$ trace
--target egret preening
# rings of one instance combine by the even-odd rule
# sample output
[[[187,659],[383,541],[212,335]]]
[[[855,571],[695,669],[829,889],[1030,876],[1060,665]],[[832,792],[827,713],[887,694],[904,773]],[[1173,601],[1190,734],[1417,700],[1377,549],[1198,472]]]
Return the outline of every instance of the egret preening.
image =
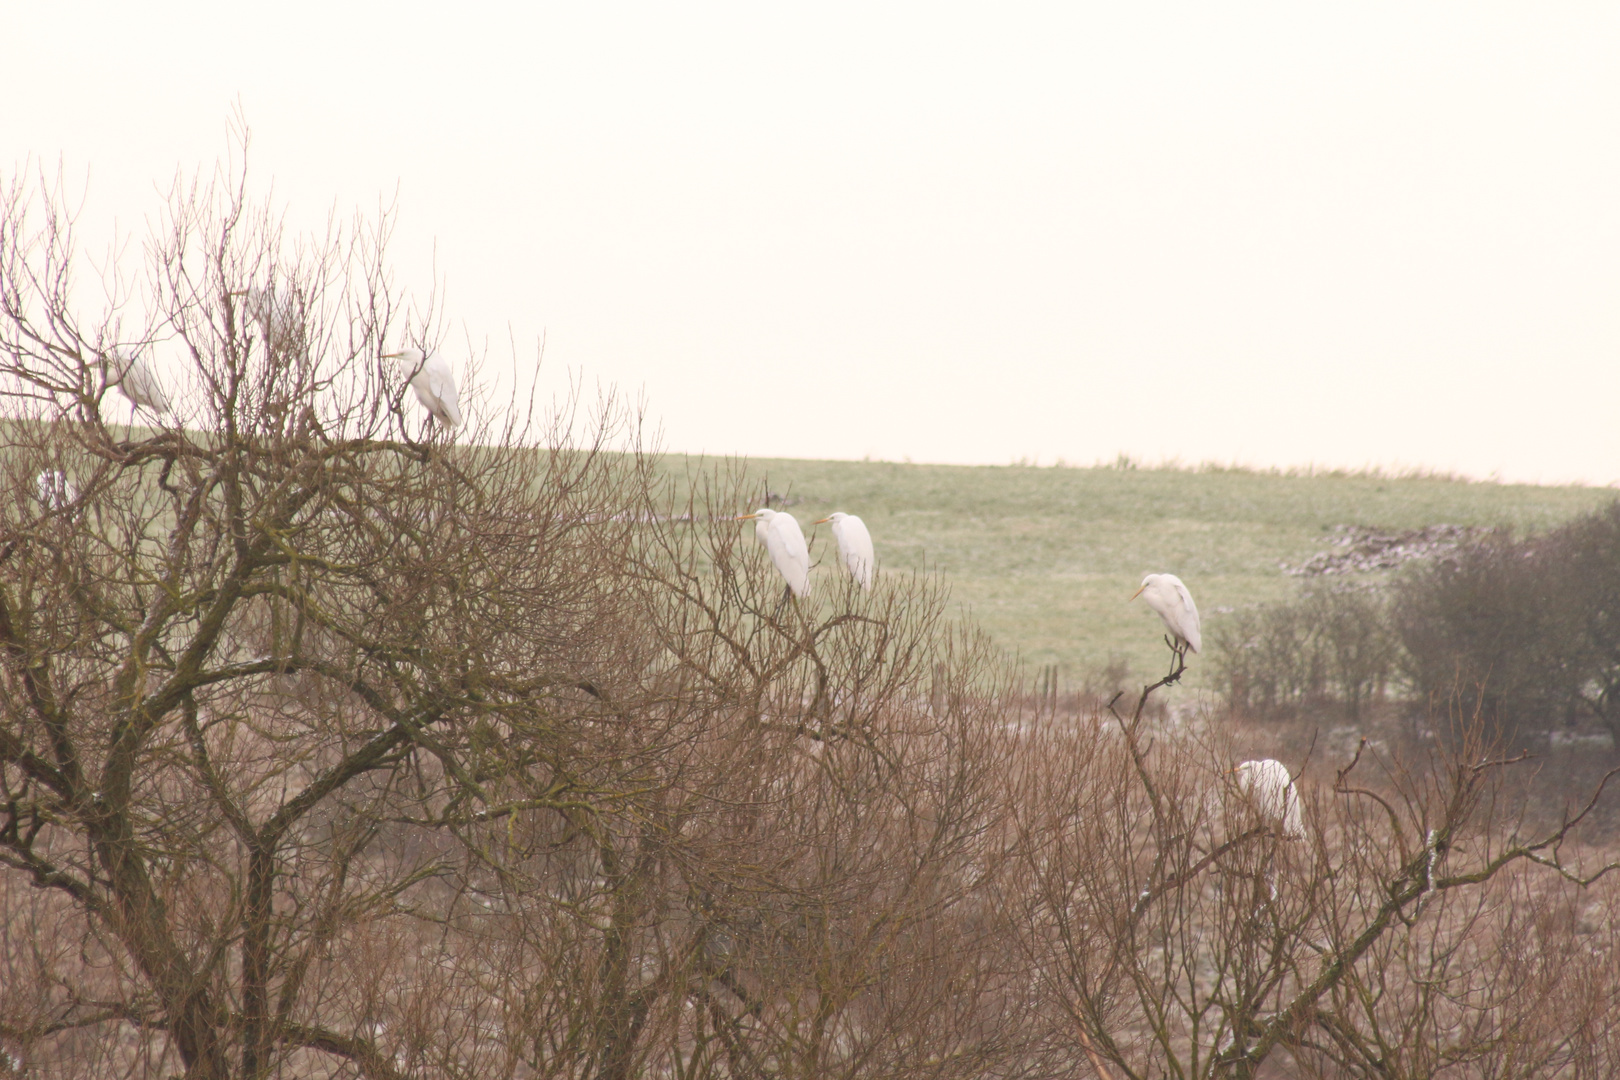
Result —
[[[1179,577],[1172,574],[1149,574],[1144,577],[1141,586],[1131,598],[1141,595],[1149,606],[1159,615],[1173,640],[1172,646],[1178,653],[1185,648],[1196,654],[1200,652],[1201,640],[1199,615],[1191,594]]]
[[[1239,787],[1251,800],[1264,820],[1281,826],[1285,838],[1298,839],[1306,836],[1298,792],[1286,766],[1275,759],[1244,761],[1232,770]]]
[[[425,356],[421,350],[410,348],[384,355],[384,359],[397,359],[402,371],[423,407],[439,422],[451,428],[458,428],[462,422],[456,383],[448,362],[437,352]]]
[[[774,564],[785,580],[792,595],[802,597],[810,592],[809,572],[810,562],[808,548],[798,521],[789,514],[763,508],[751,514],[739,516],[736,520],[756,520],[756,536],[765,546]]]
[[[842,559],[850,573],[864,590],[870,590],[875,568],[874,546],[869,531],[860,517],[841,512],[836,512],[814,523],[819,525],[830,522]]]
[[[167,413],[171,408],[170,399],[156,373],[138,350],[130,350],[120,346],[101,356],[102,375],[108,387],[115,386],[136,408],[144,408],[155,414]]]

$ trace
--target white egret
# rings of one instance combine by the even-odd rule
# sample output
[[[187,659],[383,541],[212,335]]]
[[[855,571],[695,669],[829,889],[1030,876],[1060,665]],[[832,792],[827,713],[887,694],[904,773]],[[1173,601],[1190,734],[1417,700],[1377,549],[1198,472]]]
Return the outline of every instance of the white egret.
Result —
[[[1286,766],[1274,759],[1244,761],[1233,769],[1239,787],[1252,801],[1262,818],[1282,826],[1283,834],[1290,839],[1304,838],[1305,831],[1298,792]]]
[[[756,520],[756,538],[762,540],[774,564],[785,580],[793,596],[802,597],[810,592],[809,572],[810,562],[808,548],[798,521],[789,514],[762,508],[751,514],[739,516],[736,520]]]
[[[64,508],[77,498],[77,489],[62,470],[49,469],[40,472],[36,478],[36,489],[39,501],[47,507],[54,510]]]
[[[296,340],[302,330],[290,298],[279,297],[274,284],[267,287],[251,284],[245,289],[232,291],[229,295],[243,298],[242,311],[258,323],[266,341],[267,348],[273,354],[283,353],[290,348],[297,348]]]
[[[396,359],[409,384],[423,407],[427,409],[433,418],[451,428],[459,427],[462,422],[456,382],[448,362],[437,352],[425,356],[421,350],[409,348],[383,355],[385,359]]]
[[[1201,640],[1199,615],[1191,594],[1180,578],[1172,574],[1149,574],[1144,577],[1141,586],[1131,598],[1142,595],[1149,607],[1158,613],[1175,642],[1179,645],[1183,644],[1195,654],[1200,652]]]
[[[100,361],[103,377],[108,387],[116,386],[134,407],[147,409],[155,414],[168,413],[171,408],[171,401],[156,373],[138,350],[132,350],[119,346],[101,355]]]
[[[830,522],[842,558],[849,572],[864,590],[870,590],[875,567],[874,547],[869,531],[860,517],[841,512],[836,512],[814,523],[818,525]]]

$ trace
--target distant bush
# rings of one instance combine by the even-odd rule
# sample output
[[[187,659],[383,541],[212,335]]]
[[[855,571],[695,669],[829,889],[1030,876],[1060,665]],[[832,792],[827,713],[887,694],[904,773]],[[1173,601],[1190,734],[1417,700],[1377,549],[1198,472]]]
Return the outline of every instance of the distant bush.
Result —
[[[1414,688],[1430,699],[1455,697],[1462,712],[1482,714],[1494,732],[1512,738],[1525,723],[1566,724],[1573,721],[1580,693],[1581,631],[1576,597],[1569,595],[1570,579],[1550,543],[1492,537],[1412,572],[1403,583],[1394,614]]]
[[[1614,734],[1616,745],[1620,747],[1620,500],[1604,510],[1579,520],[1563,530],[1563,543],[1571,578],[1579,583],[1582,599],[1580,607],[1585,633],[1589,681],[1583,687],[1583,703]]]
[[[1476,535],[1415,564],[1382,589],[1317,586],[1296,600],[1239,613],[1215,639],[1214,661],[1230,708],[1260,719],[1283,719],[1309,708],[1340,710],[1350,719],[1359,719],[1367,705],[1393,693],[1417,698],[1426,717],[1438,707],[1481,718],[1492,738],[1516,739],[1521,733],[1598,721],[1620,741],[1620,502],[1547,533],[1518,539],[1502,531]]]
[[[1393,614],[1413,688],[1429,699],[1454,696],[1464,712],[1478,712],[1498,735],[1512,739],[1528,726],[1540,729],[1597,719],[1620,736],[1620,507],[1620,503],[1541,536],[1518,539],[1499,534],[1484,537],[1407,574],[1397,586]]]
[[[1283,718],[1311,706],[1340,705],[1350,718],[1358,718],[1366,704],[1383,698],[1397,670],[1398,646],[1391,629],[1387,602],[1381,593],[1363,588],[1341,586],[1308,591],[1298,601],[1261,607],[1236,615],[1215,639],[1215,659],[1229,704],[1239,711],[1262,718]]]

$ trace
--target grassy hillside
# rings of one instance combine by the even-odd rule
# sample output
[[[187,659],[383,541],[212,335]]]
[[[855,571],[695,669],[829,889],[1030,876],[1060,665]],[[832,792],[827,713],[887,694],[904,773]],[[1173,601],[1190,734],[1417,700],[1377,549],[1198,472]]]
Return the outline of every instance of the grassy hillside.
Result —
[[[1113,659],[1124,659],[1136,675],[1161,669],[1165,656],[1158,620],[1140,601],[1126,603],[1145,572],[1168,571],[1185,578],[1200,607],[1207,640],[1231,609],[1292,596],[1298,582],[1280,569],[1328,547],[1335,525],[1409,529],[1442,523],[1541,529],[1610,502],[1620,494],[1612,489],[1472,483],[1447,479],[1346,475],[1290,476],[1238,471],[1040,467],[967,467],[889,463],[753,459],[748,473],[799,502],[788,507],[811,535],[810,522],[837,509],[861,515],[872,531],[881,566],[936,569],[948,577],[955,599],[1001,642],[1034,665],[1058,664],[1065,684],[1075,688]],[[823,525],[812,538],[812,554],[828,573],[836,550],[829,528]],[[1204,666],[1195,661],[1190,686],[1205,686]]]

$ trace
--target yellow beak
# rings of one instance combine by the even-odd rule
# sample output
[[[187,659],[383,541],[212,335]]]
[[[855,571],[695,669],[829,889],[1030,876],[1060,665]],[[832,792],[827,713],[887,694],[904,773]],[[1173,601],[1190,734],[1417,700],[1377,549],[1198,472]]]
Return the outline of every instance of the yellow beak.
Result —
[[[1134,593],[1132,595],[1127,602],[1134,600],[1138,596],[1145,590],[1146,586],[1145,584]]]
[[[826,518],[811,523],[817,525],[830,522],[831,518]]]
[[[757,512],[752,514],[740,515],[733,519],[739,521],[748,520],[752,520],[758,517]]]

